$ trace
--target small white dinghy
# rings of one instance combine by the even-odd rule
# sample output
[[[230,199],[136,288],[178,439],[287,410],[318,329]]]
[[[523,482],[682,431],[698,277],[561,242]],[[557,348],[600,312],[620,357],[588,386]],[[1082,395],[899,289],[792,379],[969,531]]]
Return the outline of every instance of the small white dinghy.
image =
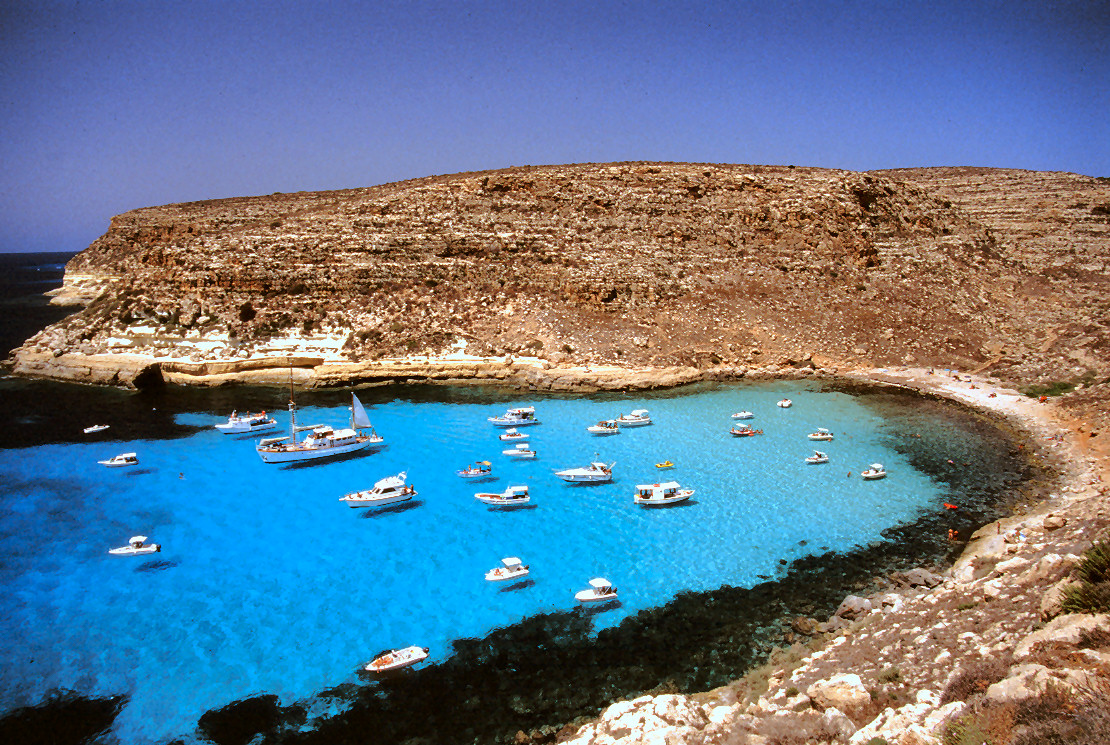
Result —
[[[110,425],[102,424],[98,424],[83,429],[83,433],[87,434],[91,434],[103,431],[109,428]]]
[[[488,461],[478,461],[472,466],[467,466],[466,468],[456,472],[459,477],[466,478],[484,478],[492,475],[492,464]]]
[[[777,402],[777,406],[781,408],[788,408],[792,406],[792,402],[789,398],[785,398]]]
[[[637,489],[634,495],[634,503],[647,506],[658,506],[678,503],[689,499],[694,493],[694,489],[682,489],[676,481],[646,485],[637,485]]]
[[[525,485],[509,486],[503,493],[477,493],[474,495],[476,499],[486,504],[493,506],[514,506],[526,504],[530,502],[529,488]]]
[[[594,425],[587,427],[587,431],[591,434],[597,436],[603,436],[619,434],[620,430],[616,420],[603,420]]]
[[[502,559],[502,566],[490,570],[485,573],[485,581],[496,582],[505,581],[519,578],[529,574],[529,567],[523,564],[519,558],[515,557],[507,557]]]
[[[116,455],[110,459],[97,461],[98,463],[110,468],[137,465],[138,463],[137,454],[133,452]]]
[[[537,451],[530,449],[529,444],[524,441],[520,441],[514,448],[503,450],[502,454],[515,459],[522,460],[535,459],[537,456]]]
[[[755,416],[752,412],[748,411],[742,411],[732,414],[731,417],[732,419],[741,420],[751,419]]]
[[[350,493],[338,499],[344,502],[351,508],[371,507],[391,504],[410,500],[418,494],[413,487],[405,484],[407,472],[402,471],[398,475],[386,477],[377,481],[371,489]]]
[[[108,553],[112,555],[127,556],[145,555],[160,552],[160,544],[146,543],[148,537],[140,535],[131,537],[127,546],[109,549]]]
[[[819,451],[814,451],[814,455],[806,458],[805,461],[808,464],[821,464],[829,462],[829,459],[826,453]]]
[[[868,469],[861,472],[861,477],[866,480],[874,480],[884,478],[887,474],[883,465],[879,463],[873,463]]]
[[[808,439],[816,441],[832,441],[835,435],[825,428],[817,428],[819,429],[815,432],[808,434]]]
[[[407,667],[425,660],[428,656],[429,649],[416,646],[411,646],[404,648],[384,651],[376,656],[364,669],[369,672],[380,673]]]
[[[498,437],[502,441],[509,441],[526,440],[530,437],[528,433],[519,432],[516,428],[510,428]]]
[[[617,599],[617,591],[606,578],[594,578],[589,581],[590,588],[576,593],[574,598],[581,603],[594,603],[611,601]]]

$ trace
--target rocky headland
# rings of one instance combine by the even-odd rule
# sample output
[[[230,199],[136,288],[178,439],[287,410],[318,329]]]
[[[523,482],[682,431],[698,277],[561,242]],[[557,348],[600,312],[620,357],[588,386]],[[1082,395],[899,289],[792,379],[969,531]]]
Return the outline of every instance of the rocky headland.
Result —
[[[798,618],[769,664],[732,686],[703,694],[648,696],[612,705],[598,721],[517,736],[521,742],[560,739],[583,743],[891,743],[984,742],[1037,742],[1049,725],[1083,743],[1077,728],[1107,727],[1096,713],[1110,709],[1110,620],[1106,615],[1062,614],[1061,601],[1082,552],[1107,535],[1107,429],[1110,405],[1110,180],[1071,174],[968,168],[907,169],[862,173],[806,168],[700,164],[622,163],[532,167],[434,177],[362,189],[242,198],[144,208],[115,217],[105,235],[71,260],[55,300],[76,310],[14,351],[9,365],[18,374],[123,386],[269,384],[335,386],[415,382],[492,383],[536,390],[593,390],[666,387],[701,380],[783,377],[847,377],[915,388],[986,410],[1027,432],[1029,454],[1055,475],[1019,514],[979,530],[956,565],[878,579],[873,594],[850,598],[831,619]]]

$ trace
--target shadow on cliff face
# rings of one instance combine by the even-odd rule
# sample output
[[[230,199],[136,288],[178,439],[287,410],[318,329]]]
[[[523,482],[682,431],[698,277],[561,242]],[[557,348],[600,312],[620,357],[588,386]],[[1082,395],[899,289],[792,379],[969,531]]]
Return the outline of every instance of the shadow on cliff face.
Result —
[[[71,692],[55,692],[38,705],[15,710],[0,718],[0,742],[24,745],[79,745],[93,741],[109,729],[127,700],[125,696],[97,697],[84,697]]]

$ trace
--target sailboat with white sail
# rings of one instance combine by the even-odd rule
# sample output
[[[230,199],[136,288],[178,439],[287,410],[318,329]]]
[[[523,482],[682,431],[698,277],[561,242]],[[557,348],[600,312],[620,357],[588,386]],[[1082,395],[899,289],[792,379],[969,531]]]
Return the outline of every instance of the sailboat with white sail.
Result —
[[[315,425],[297,426],[296,421],[296,406],[291,388],[289,407],[291,419],[291,437],[265,438],[256,445],[256,450],[264,463],[290,463],[339,456],[381,445],[385,441],[374,430],[363,406],[357,397],[352,393],[350,428],[334,429],[327,425]],[[299,442],[297,436],[299,432],[310,432]]]

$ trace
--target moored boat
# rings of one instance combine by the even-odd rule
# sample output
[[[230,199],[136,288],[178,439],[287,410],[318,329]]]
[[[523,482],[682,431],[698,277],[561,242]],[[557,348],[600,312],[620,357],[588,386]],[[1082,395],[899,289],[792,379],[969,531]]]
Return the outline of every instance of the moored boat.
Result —
[[[410,666],[420,662],[427,658],[429,649],[416,646],[411,646],[405,648],[389,650],[380,653],[369,663],[364,668],[367,672],[378,673],[385,672]]]
[[[83,429],[83,433],[88,434],[92,434],[100,432],[108,429],[111,425],[102,424],[98,424]]]
[[[479,461],[474,464],[456,472],[457,475],[463,478],[484,478],[492,475],[492,464],[488,461]]]
[[[498,437],[502,441],[507,441],[526,440],[529,438],[529,434],[520,432],[514,428],[510,428]]]
[[[535,407],[518,407],[508,409],[504,414],[498,417],[489,417],[488,421],[498,427],[514,427],[540,424],[540,422],[535,416]]]
[[[214,425],[216,429],[225,434],[238,434],[270,431],[277,428],[277,421],[263,410],[260,414],[247,413],[243,414],[233,411],[226,422]]]
[[[107,467],[120,467],[138,465],[137,453],[131,452],[116,455],[109,459],[97,461],[98,463]]]
[[[620,430],[616,420],[602,420],[591,426],[587,427],[587,431],[591,434],[597,436],[602,436],[619,434]]]
[[[866,480],[874,480],[884,478],[887,474],[887,473],[883,465],[879,463],[874,463],[867,469],[861,472],[861,477]]]
[[[513,448],[507,449],[502,451],[503,455],[520,460],[536,459],[537,455],[537,451],[530,448],[526,441],[521,441]]]
[[[601,578],[594,578],[589,581],[590,588],[576,593],[574,598],[581,603],[590,603],[605,602],[617,599],[617,591],[608,580]]]
[[[160,544],[146,543],[147,536],[138,535],[130,538],[127,546],[109,549],[108,553],[112,555],[126,556],[143,555],[160,552]]]
[[[665,470],[672,469],[676,466],[672,461],[668,460],[667,461],[659,462],[655,464],[656,469]]]
[[[821,464],[829,462],[829,459],[826,453],[819,451],[814,451],[814,455],[806,458],[805,461],[808,464]]]
[[[636,491],[634,495],[634,502],[641,505],[652,506],[675,504],[689,499],[694,493],[694,489],[682,489],[676,481],[646,485],[637,485]]]
[[[350,493],[340,497],[339,501],[346,502],[348,506],[352,508],[381,506],[411,500],[417,493],[413,486],[406,484],[407,472],[402,471],[398,475],[386,477],[377,481],[371,489]]]
[[[604,483],[612,480],[612,469],[616,462],[606,464],[600,461],[591,463],[588,467],[567,469],[554,472],[558,477],[570,483]]]
[[[808,439],[816,441],[832,441],[835,435],[825,428],[818,428],[818,430],[812,433],[808,434]]]
[[[742,437],[758,435],[763,435],[763,429],[753,429],[749,426],[744,424],[738,424],[731,427],[729,431],[730,434],[736,437]]]
[[[530,500],[529,487],[525,485],[509,486],[503,493],[477,493],[473,496],[478,500],[486,504],[494,506],[515,506],[527,504]]]
[[[628,414],[623,414],[615,420],[618,426],[627,428],[650,425],[653,424],[647,409],[637,409]]]
[[[792,400],[787,398],[783,398],[777,402],[777,406],[781,408],[788,408],[792,406]]]
[[[356,395],[352,394],[350,427],[336,430],[326,425],[312,425],[297,427],[296,422],[296,407],[291,391],[289,406],[291,426],[291,437],[267,438],[260,440],[256,446],[256,451],[264,462],[269,464],[297,462],[339,456],[363,450],[381,445],[384,441],[374,430],[362,405]],[[302,441],[297,441],[297,432],[310,431]]]
[[[498,582],[520,578],[529,574],[529,567],[523,564],[519,558],[515,557],[506,557],[501,560],[502,566],[490,570],[485,573],[485,581]]]
[[[731,415],[731,418],[739,420],[752,419],[755,415],[749,411],[739,411]]]

